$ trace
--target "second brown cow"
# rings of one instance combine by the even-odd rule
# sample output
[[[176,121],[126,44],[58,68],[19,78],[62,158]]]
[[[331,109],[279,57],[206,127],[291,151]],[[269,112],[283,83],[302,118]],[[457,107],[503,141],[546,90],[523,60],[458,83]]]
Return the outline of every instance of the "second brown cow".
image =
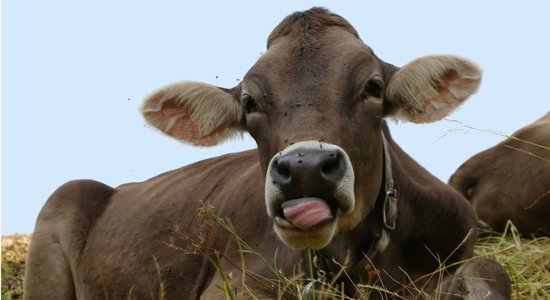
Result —
[[[462,164],[450,178],[449,183],[454,187],[472,203],[480,219],[496,230],[503,231],[510,220],[524,236],[539,235],[550,236],[550,112],[544,116],[514,133],[504,141],[486,150],[475,155]]]

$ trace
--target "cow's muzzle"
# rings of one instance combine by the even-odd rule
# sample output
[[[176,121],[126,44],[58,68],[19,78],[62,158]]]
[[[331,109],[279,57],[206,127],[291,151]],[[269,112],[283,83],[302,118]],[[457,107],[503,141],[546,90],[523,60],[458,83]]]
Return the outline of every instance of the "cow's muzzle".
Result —
[[[269,164],[266,177],[266,193],[265,197],[268,214],[273,217],[279,226],[289,228],[295,228],[307,231],[328,222],[339,214],[346,214],[352,212],[355,206],[354,187],[354,172],[349,158],[345,151],[338,146],[317,141],[306,141],[291,145],[273,157]]]

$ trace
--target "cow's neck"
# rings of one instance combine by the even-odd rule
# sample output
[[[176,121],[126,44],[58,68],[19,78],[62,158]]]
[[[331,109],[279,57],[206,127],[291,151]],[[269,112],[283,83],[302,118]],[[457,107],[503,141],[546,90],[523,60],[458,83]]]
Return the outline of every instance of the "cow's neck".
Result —
[[[397,216],[397,190],[395,190],[392,167],[392,163],[387,141],[383,133],[382,134],[384,162],[383,171],[383,182],[373,211],[356,227],[351,231],[335,237],[333,241],[330,245],[323,249],[315,251],[316,259],[315,258],[316,267],[319,271],[320,276],[330,276],[339,272],[345,267],[345,275],[365,283],[370,282],[376,271],[372,262],[379,253],[384,251],[390,242],[390,234],[395,228]]]

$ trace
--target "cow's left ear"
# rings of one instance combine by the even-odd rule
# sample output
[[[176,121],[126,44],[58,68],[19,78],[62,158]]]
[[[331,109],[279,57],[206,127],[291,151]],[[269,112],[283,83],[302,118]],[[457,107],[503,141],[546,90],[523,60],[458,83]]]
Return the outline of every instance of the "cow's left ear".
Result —
[[[449,114],[470,96],[476,92],[481,82],[482,70],[471,61],[455,56],[437,56],[428,56],[419,58],[409,63],[397,71],[392,77],[386,89],[386,101],[385,105],[386,115],[390,115],[397,119],[401,119],[417,123],[426,123],[440,120]]]
[[[184,81],[161,88],[146,98],[141,108],[142,113],[148,123],[170,136],[182,141],[197,145],[206,146],[215,145],[241,132],[242,109],[239,101],[236,96],[238,87],[231,90],[221,88],[205,83],[189,81]]]

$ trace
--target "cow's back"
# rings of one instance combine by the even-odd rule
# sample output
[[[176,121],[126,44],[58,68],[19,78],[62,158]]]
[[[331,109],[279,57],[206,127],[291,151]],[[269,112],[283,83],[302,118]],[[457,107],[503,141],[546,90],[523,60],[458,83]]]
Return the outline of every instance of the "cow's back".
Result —
[[[131,295],[138,297],[152,293],[156,296],[163,289],[167,299],[189,295],[200,295],[217,272],[208,257],[216,249],[223,255],[239,264],[240,255],[233,236],[219,224],[227,218],[234,220],[233,224],[240,237],[260,250],[267,256],[272,255],[279,244],[264,213],[263,192],[263,180],[255,150],[223,156],[196,163],[189,166],[165,173],[144,182],[123,185],[117,188],[108,207],[91,232],[79,268],[78,288],[87,297],[102,297],[106,294],[122,298]],[[258,263],[254,257],[247,255],[247,263],[252,265]]]
[[[508,220],[512,221],[522,234],[542,233],[546,235],[550,235],[550,220],[547,216],[550,209],[550,112],[537,121],[515,132],[511,137],[496,145],[475,155],[461,165],[457,171],[451,176],[449,183],[470,200],[476,209],[479,218],[497,230],[503,230]]]

